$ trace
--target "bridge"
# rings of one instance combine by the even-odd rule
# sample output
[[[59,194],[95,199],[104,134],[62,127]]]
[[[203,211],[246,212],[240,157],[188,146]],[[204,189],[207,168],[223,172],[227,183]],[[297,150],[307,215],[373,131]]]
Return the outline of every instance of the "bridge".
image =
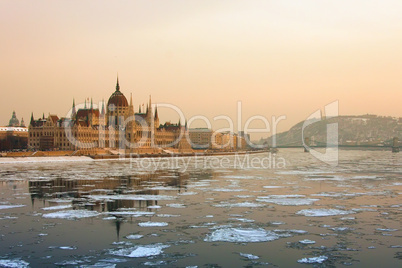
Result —
[[[308,147],[303,146],[299,141],[295,142],[276,146],[275,148],[304,148],[304,151],[307,152],[309,151],[309,148],[328,148],[335,147],[347,149],[367,149],[386,150],[390,150],[395,153],[399,152],[400,150],[399,141],[397,137],[394,137],[393,140],[392,144],[380,145],[369,145],[365,144],[359,145],[345,145],[328,144],[325,142],[315,141],[313,146],[310,141],[310,140],[309,136],[305,138],[305,143]]]

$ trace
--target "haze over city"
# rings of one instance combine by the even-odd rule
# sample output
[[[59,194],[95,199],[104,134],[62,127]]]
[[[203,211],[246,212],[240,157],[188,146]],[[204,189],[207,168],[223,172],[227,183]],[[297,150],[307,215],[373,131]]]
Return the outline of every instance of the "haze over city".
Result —
[[[132,92],[135,109],[147,101],[150,94],[154,103],[171,103],[179,107],[187,118],[196,115],[203,115],[209,118],[224,114],[236,119],[238,101],[242,101],[243,122],[253,115],[261,115],[266,117],[286,115],[287,119],[278,124],[279,131],[284,131],[335,100],[339,100],[339,113],[345,115],[373,114],[401,117],[402,82],[400,78],[402,66],[402,2],[397,1],[164,1],[8,1],[0,1],[0,27],[3,38],[1,44],[0,85],[2,93],[0,104],[0,125],[6,125],[13,110],[28,123],[32,111],[36,117],[50,113],[65,117],[74,100],[78,104],[91,97],[95,103],[107,98],[114,90],[118,72],[122,92],[128,97]],[[160,121],[178,120],[178,115],[163,110]],[[225,127],[224,123],[217,123],[214,128]]]

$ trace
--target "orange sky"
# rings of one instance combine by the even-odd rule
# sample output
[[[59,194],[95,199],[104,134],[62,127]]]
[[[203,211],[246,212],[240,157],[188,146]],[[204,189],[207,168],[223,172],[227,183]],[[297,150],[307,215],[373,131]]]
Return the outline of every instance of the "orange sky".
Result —
[[[286,115],[287,119],[279,123],[279,129],[284,131],[332,101],[339,100],[340,115],[369,114],[402,117],[402,1],[204,1],[176,0],[164,1],[29,1],[1,0],[0,5],[0,28],[1,36],[0,85],[2,96],[0,100],[0,125],[7,125],[13,110],[28,123],[32,111],[36,117],[48,112],[64,116],[70,109],[73,97],[80,104],[88,97],[96,102],[108,98],[114,90],[117,71],[122,92],[128,97],[132,91],[135,108],[147,101],[149,93],[156,102],[172,103],[178,106],[188,118],[194,115],[204,115],[210,118],[223,114],[231,116],[235,122],[237,101],[242,101],[243,122],[253,115],[261,115],[266,117]],[[161,121],[178,119],[173,113],[160,112]],[[218,122],[213,128],[226,127]]]

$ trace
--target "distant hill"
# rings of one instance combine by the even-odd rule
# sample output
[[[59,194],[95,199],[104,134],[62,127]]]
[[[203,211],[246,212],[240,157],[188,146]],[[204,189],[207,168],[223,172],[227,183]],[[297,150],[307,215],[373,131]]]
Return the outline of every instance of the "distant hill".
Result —
[[[401,143],[402,137],[402,118],[387,117],[372,115],[364,115],[360,116],[344,116],[334,117],[316,122],[306,127],[304,133],[304,137],[309,137],[312,145],[326,145],[327,128],[327,124],[338,123],[338,141],[340,145],[390,145],[393,137],[398,137]],[[280,133],[276,135],[276,142],[277,146],[302,146],[302,127],[305,121],[303,121],[293,126],[289,131]],[[266,139],[262,139],[258,142],[262,144],[266,142],[272,147],[272,137]]]

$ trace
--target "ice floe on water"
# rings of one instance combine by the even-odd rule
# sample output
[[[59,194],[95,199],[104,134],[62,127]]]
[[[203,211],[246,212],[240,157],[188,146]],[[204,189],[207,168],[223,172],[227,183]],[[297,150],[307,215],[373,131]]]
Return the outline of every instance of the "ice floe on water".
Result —
[[[45,218],[62,219],[66,219],[71,220],[84,218],[93,217],[100,215],[99,213],[95,211],[81,210],[68,210],[64,211],[61,211],[45,214],[41,216]]]
[[[168,226],[168,223],[166,222],[153,222],[150,221],[146,222],[142,222],[137,224],[141,227],[163,227]]]
[[[124,238],[129,239],[136,240],[142,238],[143,236],[144,235],[133,234],[132,235],[128,235]]]
[[[180,217],[180,215],[174,214],[158,214],[155,216],[164,218],[175,217]]]
[[[5,217],[1,217],[0,220],[9,220],[18,219],[18,217],[10,216],[3,216]]]
[[[266,206],[264,204],[260,204],[249,202],[244,202],[240,203],[222,203],[214,205],[212,206],[219,207],[227,207],[231,208],[236,207],[253,208],[262,207]]]
[[[18,268],[22,268],[29,267],[29,263],[20,259],[0,259],[0,267]]]
[[[119,256],[134,258],[146,257],[159,255],[163,253],[163,249],[170,247],[169,245],[159,244],[155,244],[153,245],[139,245],[134,247],[121,249],[114,250],[110,250],[110,254],[114,255]]]
[[[298,215],[302,215],[310,217],[317,217],[328,216],[345,215],[352,214],[356,212],[349,210],[350,211],[345,210],[335,209],[304,209],[297,212],[295,213]]]
[[[248,223],[255,222],[255,220],[242,218],[230,218],[227,220],[236,220],[242,222]]]
[[[54,249],[69,250],[74,250],[78,248],[74,246],[49,246],[49,249]]]
[[[302,198],[306,197],[305,195],[295,194],[290,194],[288,195],[275,195],[261,196],[257,197],[261,199],[268,198]]]
[[[240,253],[240,257],[241,256],[250,260],[255,260],[260,258],[260,257],[255,255],[244,253]]]
[[[199,194],[197,192],[189,191],[188,192],[178,193],[178,195],[187,196]]]
[[[354,228],[346,227],[335,227],[331,228],[328,228],[336,232],[346,232],[355,230]]]
[[[18,208],[26,206],[24,205],[17,204],[15,205],[1,205],[0,203],[0,209],[5,209]]]
[[[211,189],[211,191],[220,192],[240,192],[245,191],[244,189],[234,188],[214,188],[216,189]]]
[[[269,224],[276,225],[282,225],[287,223],[280,221],[273,221],[268,223],[271,223]]]
[[[153,206],[149,206],[146,208],[153,209],[158,209],[162,207],[158,205],[151,205]]]
[[[101,201],[104,200],[151,200],[155,201],[164,200],[173,200],[177,198],[175,196],[163,195],[123,195],[120,194],[116,195],[90,195],[86,197],[93,200]]]
[[[275,240],[279,238],[277,234],[271,231],[267,231],[261,228],[256,229],[250,228],[220,228],[207,235],[204,241],[209,242],[216,242],[220,241],[225,242],[233,242],[237,243],[237,242],[241,243],[248,242],[265,242]]]
[[[271,198],[273,199],[267,198],[261,198],[257,199],[256,200],[256,201],[261,202],[272,203],[277,205],[292,206],[296,206],[311,205],[315,202],[320,200],[318,199],[311,199],[305,198],[307,199],[297,198]]]
[[[103,214],[106,214],[114,216],[123,216],[136,217],[147,216],[151,216],[155,214],[155,212],[145,211],[114,211],[110,212],[106,212]]]
[[[376,231],[387,232],[391,232],[398,231],[398,229],[386,228],[377,228]]]
[[[316,242],[312,240],[306,239],[302,240],[300,240],[299,243],[304,244],[315,244]]]
[[[322,263],[328,259],[328,257],[326,256],[318,256],[320,257],[303,258],[298,260],[297,262],[300,263],[304,263],[309,264],[320,263],[318,264]]]
[[[45,211],[52,210],[60,210],[68,208],[70,208],[73,206],[71,205],[58,205],[60,206],[56,206],[46,207],[42,208],[42,210],[47,210]]]
[[[174,208],[185,208],[187,207],[183,204],[173,203],[169,204],[166,205],[166,206]]]

